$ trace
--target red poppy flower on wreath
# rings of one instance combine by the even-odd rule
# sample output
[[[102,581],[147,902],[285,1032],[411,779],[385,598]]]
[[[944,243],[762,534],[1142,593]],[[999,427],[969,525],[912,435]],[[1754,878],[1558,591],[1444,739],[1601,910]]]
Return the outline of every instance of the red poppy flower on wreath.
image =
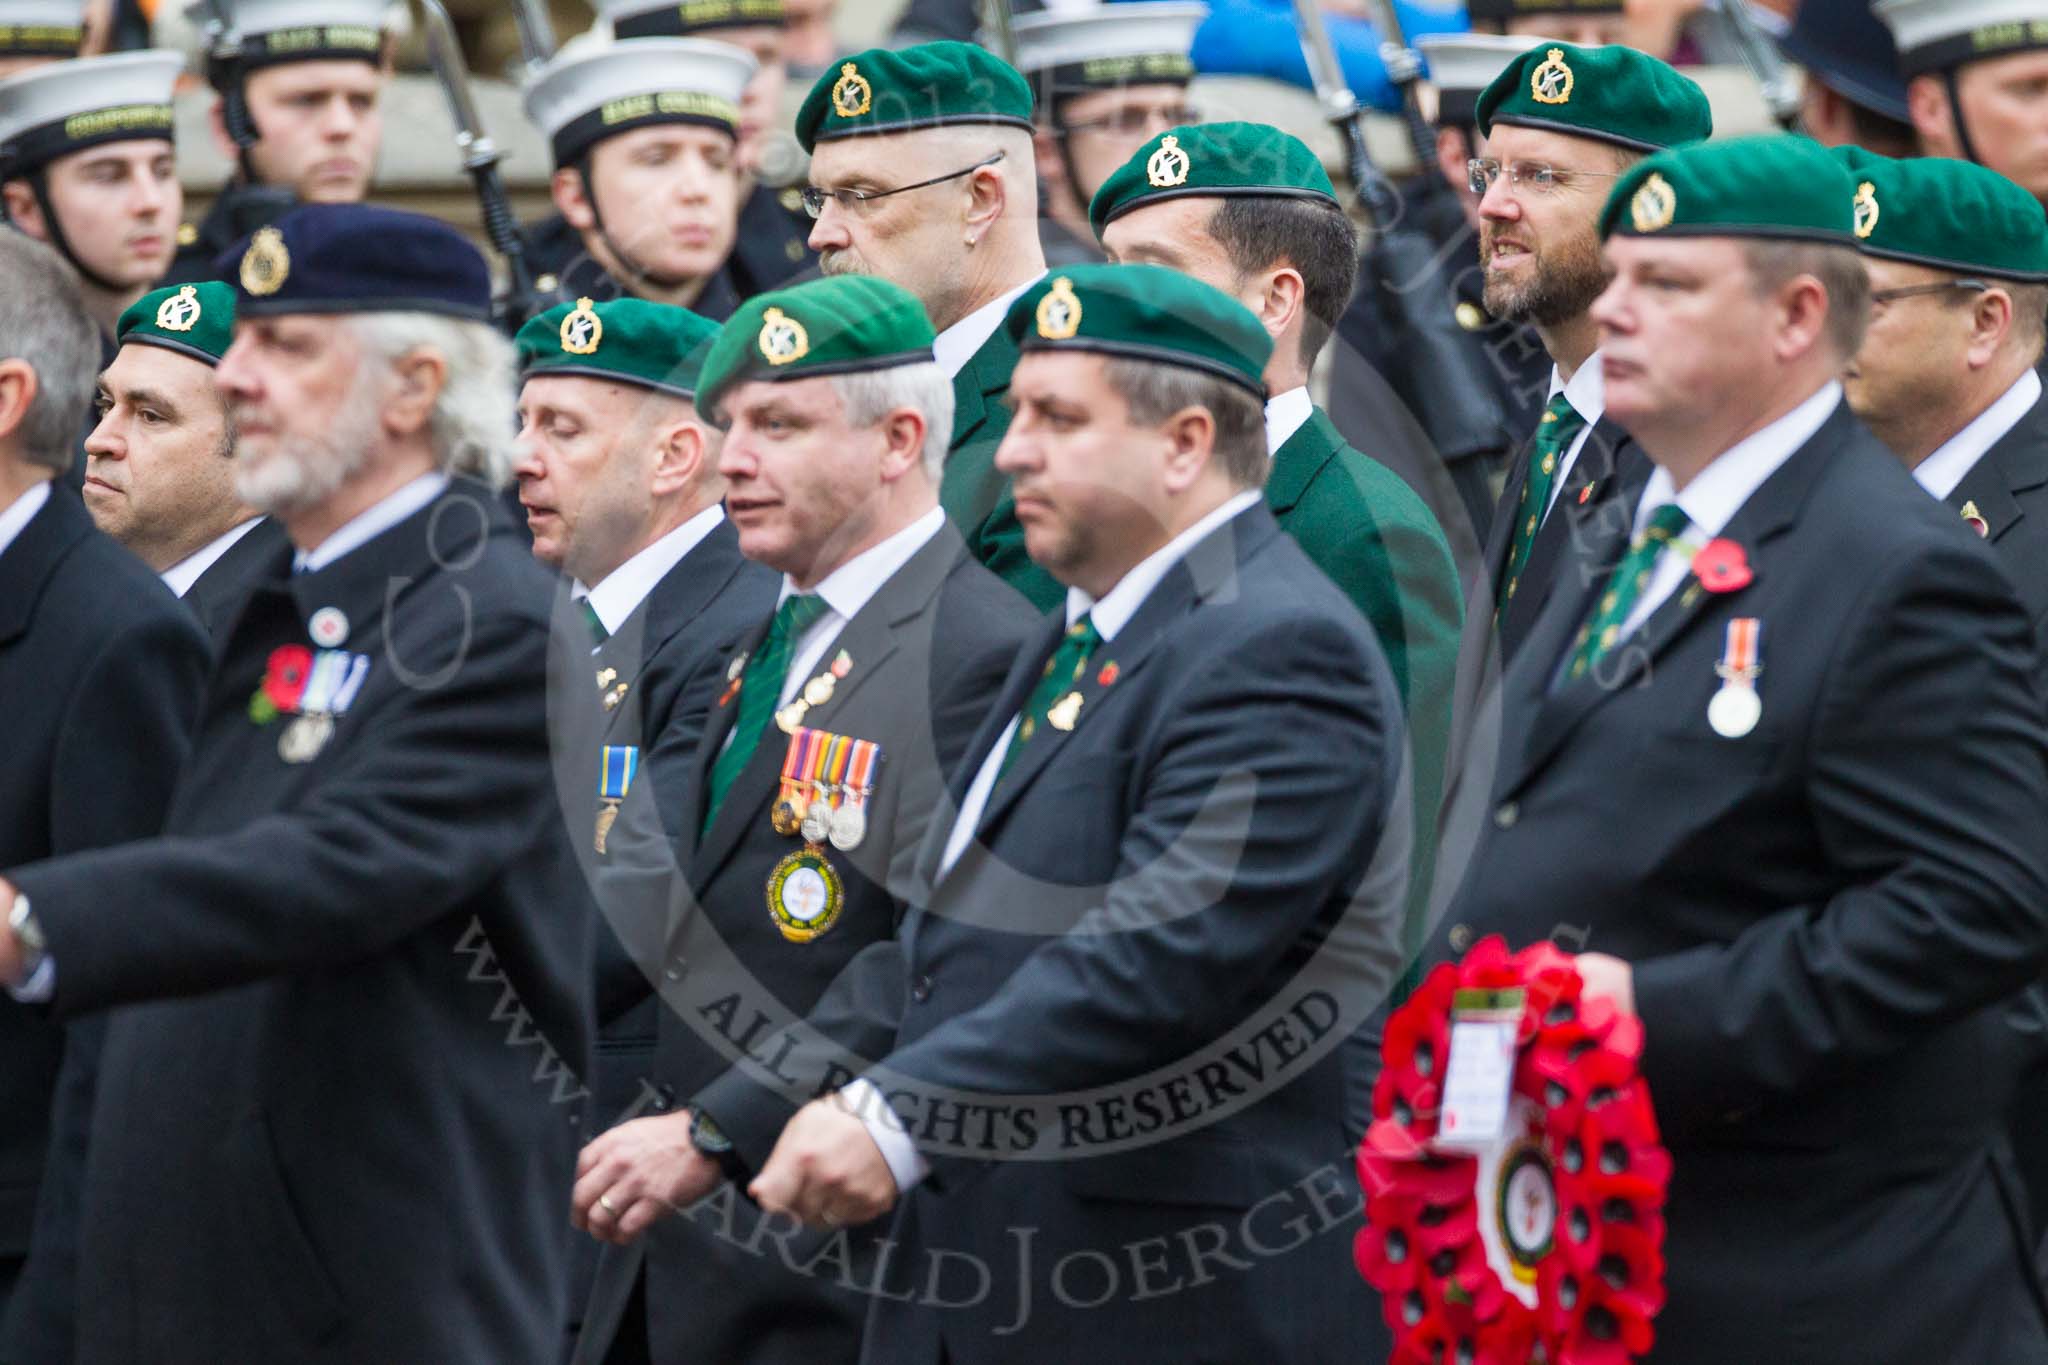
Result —
[[[1706,590],[1713,593],[1725,593],[1742,589],[1754,579],[1742,545],[1728,538],[1717,538],[1704,545],[1692,559],[1692,573]]]
[[[1650,1350],[1653,1320],[1664,1303],[1663,1209],[1671,1168],[1639,1069],[1641,1025],[1603,1000],[1585,1001],[1573,959],[1546,942],[1512,955],[1498,936],[1482,940],[1459,963],[1438,965],[1387,1022],[1372,1124],[1357,1155],[1368,1218],[1353,1247],[1358,1270],[1380,1293],[1395,1343],[1391,1365],[1468,1359],[1474,1365],[1627,1365]],[[1435,1148],[1454,999],[1460,990],[1522,990],[1508,1136],[1477,1155]]]

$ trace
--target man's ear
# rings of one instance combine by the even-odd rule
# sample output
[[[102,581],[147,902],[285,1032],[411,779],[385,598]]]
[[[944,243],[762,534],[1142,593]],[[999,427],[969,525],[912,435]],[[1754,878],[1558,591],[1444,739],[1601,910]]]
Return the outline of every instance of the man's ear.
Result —
[[[48,243],[49,236],[41,205],[27,181],[8,180],[0,189],[0,202],[4,202],[7,219],[32,239]]]
[[[1248,302],[1268,332],[1278,342],[1301,314],[1305,299],[1305,281],[1298,269],[1284,264],[1269,269],[1258,278]]]
[[[423,434],[428,430],[436,404],[446,385],[448,370],[446,359],[436,350],[422,345],[407,352],[394,364],[398,380],[395,391],[386,400],[381,411],[384,427],[395,436],[409,437]]]
[[[550,193],[555,206],[569,226],[579,231],[590,231],[596,227],[596,216],[591,206],[583,173],[577,166],[558,168],[550,178]]]
[[[885,415],[880,424],[885,443],[881,472],[885,482],[894,482],[913,470],[923,469],[925,442],[932,438],[922,412],[915,408],[901,407]]]
[[[1209,409],[1191,405],[1172,415],[1161,429],[1169,442],[1163,471],[1168,492],[1177,494],[1194,484],[1215,460],[1215,420]]]
[[[689,487],[707,467],[709,444],[705,430],[699,423],[685,416],[679,416],[656,434],[658,445],[650,480],[650,492],[657,498],[673,496]]]
[[[19,358],[0,359],[0,442],[10,441],[16,437],[40,390],[39,380],[30,362]]]

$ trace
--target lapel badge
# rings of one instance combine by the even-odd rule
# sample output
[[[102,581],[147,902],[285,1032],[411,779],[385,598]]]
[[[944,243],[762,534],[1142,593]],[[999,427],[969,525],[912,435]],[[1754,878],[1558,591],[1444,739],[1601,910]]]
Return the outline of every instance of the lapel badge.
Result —
[[[745,668],[748,658],[748,651],[742,651],[735,654],[730,662],[725,676],[729,682],[738,682]]]
[[[832,699],[836,688],[836,677],[828,671],[810,679],[804,686],[803,696],[808,707],[822,707]]]
[[[764,311],[763,324],[757,338],[760,352],[770,365],[783,366],[801,358],[808,352],[808,335],[802,324],[775,306]]]
[[[1038,335],[1047,340],[1066,340],[1076,335],[1082,318],[1082,303],[1074,293],[1069,277],[1062,276],[1056,278],[1050,291],[1042,298],[1037,306],[1035,317]]]
[[[309,634],[315,644],[325,649],[337,648],[347,640],[350,626],[346,615],[338,608],[327,606],[315,611],[309,619]]]
[[[1047,712],[1047,722],[1061,732],[1070,732],[1074,729],[1083,705],[1083,698],[1079,692],[1070,692],[1052,705]]]
[[[1858,186],[1854,201],[1854,234],[1860,240],[1868,239],[1877,227],[1881,212],[1873,182],[1865,181]]]
[[[1660,173],[1653,173],[1641,186],[1632,199],[1630,208],[1632,223],[1639,233],[1655,232],[1669,226],[1676,216],[1676,192]]]
[[[1191,162],[1187,153],[1180,148],[1177,136],[1170,134],[1164,137],[1160,145],[1148,159],[1146,168],[1149,185],[1158,188],[1169,188],[1185,183],[1191,168]]]
[[[185,285],[174,295],[165,299],[157,311],[155,321],[157,326],[165,330],[182,333],[191,331],[197,324],[202,314],[202,307],[198,299],[195,285]]]
[[[596,676],[597,685],[601,689],[607,689],[617,678],[617,672],[615,668],[608,666],[597,671]]]
[[[1531,95],[1538,103],[1555,106],[1568,103],[1575,85],[1574,73],[1565,61],[1562,48],[1550,48],[1545,61],[1531,73]]]
[[[1455,320],[1464,331],[1473,332],[1484,330],[1490,323],[1490,318],[1480,306],[1469,301],[1459,301],[1454,311]]]
[[[629,691],[629,684],[621,682],[603,697],[603,707],[606,712],[611,712],[619,706]]]
[[[576,355],[589,355],[597,352],[603,333],[602,319],[594,312],[593,301],[590,297],[578,297],[575,309],[564,317],[559,329],[560,346],[564,352]]]
[[[858,71],[855,63],[849,61],[842,64],[840,76],[831,89],[830,98],[834,114],[840,118],[855,118],[868,113],[871,107],[872,89],[870,84]]]
[[[1960,514],[1963,520],[1982,538],[1988,538],[1988,522],[1982,515],[1976,503],[1972,500],[1965,502]]]
[[[1120,669],[1117,663],[1111,661],[1105,663],[1097,675],[1097,682],[1100,687],[1106,688],[1114,684],[1120,675]]]
[[[1742,545],[1730,539],[1721,537],[1711,541],[1695,553],[1692,562],[1692,570],[1698,582],[1707,592],[1724,593],[1740,590],[1753,580],[1754,575]]]
[[[830,667],[830,672],[833,677],[843,680],[850,672],[854,662],[849,652],[842,648],[835,657]]]
[[[275,226],[258,229],[239,266],[239,279],[245,291],[259,297],[273,294],[283,287],[289,275],[290,257],[282,234]]]

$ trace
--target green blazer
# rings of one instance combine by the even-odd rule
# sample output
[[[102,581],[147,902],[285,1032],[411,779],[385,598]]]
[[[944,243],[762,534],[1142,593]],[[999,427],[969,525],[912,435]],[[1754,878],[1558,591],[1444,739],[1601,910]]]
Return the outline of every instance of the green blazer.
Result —
[[[1280,524],[1359,609],[1378,637],[1406,706],[1414,761],[1414,851],[1409,949],[1418,949],[1434,854],[1437,814],[1443,790],[1463,608],[1454,561],[1438,520],[1419,496],[1394,472],[1347,445],[1319,406],[1276,454],[1265,489],[1266,499]]]
[[[955,410],[953,430],[940,487],[940,502],[964,538],[971,555],[1027,598],[1041,612],[1050,611],[1065,601],[1065,588],[1029,559],[1006,477],[994,467],[994,455],[1008,429],[1011,413],[1002,401],[1020,352],[1000,326],[954,378]]]

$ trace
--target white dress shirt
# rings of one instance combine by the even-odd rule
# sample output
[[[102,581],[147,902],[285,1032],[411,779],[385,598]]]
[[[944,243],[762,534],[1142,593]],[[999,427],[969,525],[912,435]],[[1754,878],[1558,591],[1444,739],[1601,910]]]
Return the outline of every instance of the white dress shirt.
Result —
[[[1917,482],[1937,499],[1946,499],[1989,450],[2015,427],[2039,401],[2044,390],[2038,372],[2030,367],[2004,394],[1911,471]]]
[[[1674,542],[1684,541],[1682,548],[1667,547],[1658,557],[1648,585],[1624,622],[1618,638],[1627,639],[1683,582],[1690,572],[1692,553],[1720,534],[1754,492],[1820,430],[1842,400],[1841,384],[1832,381],[1787,414],[1733,446],[1710,463],[1680,491],[1675,491],[1672,477],[1660,466],[1652,472],[1638,504],[1633,534],[1641,535],[1656,508],[1674,501],[1687,515],[1690,525]]]
[[[1566,484],[1566,477],[1604,413],[1604,371],[1600,354],[1596,351],[1577,369],[1569,382],[1564,381],[1557,366],[1553,367],[1547,401],[1562,392],[1573,409],[1585,421],[1585,425],[1567,447],[1552,481],[1543,513],[1546,518]]]
[[[51,484],[46,480],[34,484],[0,512],[0,554],[4,552],[48,501]]]
[[[714,503],[633,555],[593,587],[575,583],[571,596],[587,600],[608,633],[616,633],[644,600],[681,560],[723,522],[725,515],[722,504]]]
[[[187,594],[196,581],[230,549],[257,526],[265,518],[258,516],[243,521],[160,574],[161,580],[181,599]]]
[[[1069,587],[1065,618],[1069,627],[1089,616],[1105,643],[1113,641],[1169,572],[1198,543],[1221,525],[1262,501],[1261,490],[1245,490],[1229,499],[1133,568],[1098,601],[1079,588]],[[875,1086],[863,1077],[844,1087],[844,1098],[866,1128],[888,1166],[900,1193],[909,1191],[929,1173],[929,1165]],[[1021,715],[1012,718],[984,759],[966,795],[942,856],[939,877],[947,876],[971,842],[1000,771],[1012,737],[1021,722]]]
[[[446,474],[435,472],[420,476],[397,489],[338,528],[312,550],[300,550],[294,557],[293,573],[313,572],[324,568],[426,507],[446,489],[450,481]]]
[[[1313,415],[1314,405],[1307,386],[1302,386],[1274,396],[1267,401],[1264,411],[1268,456],[1276,456],[1279,450]]]
[[[957,377],[960,372],[993,335],[1006,316],[1011,304],[1046,276],[1041,273],[973,312],[938,334],[933,345],[935,359],[949,377]]]
[[[913,523],[847,561],[820,580],[810,592],[824,599],[828,610],[812,623],[793,645],[778,705],[786,705],[818,666],[826,650],[843,628],[910,559],[941,531],[945,524],[945,512],[936,506]],[[801,591],[785,576],[777,605]]]

